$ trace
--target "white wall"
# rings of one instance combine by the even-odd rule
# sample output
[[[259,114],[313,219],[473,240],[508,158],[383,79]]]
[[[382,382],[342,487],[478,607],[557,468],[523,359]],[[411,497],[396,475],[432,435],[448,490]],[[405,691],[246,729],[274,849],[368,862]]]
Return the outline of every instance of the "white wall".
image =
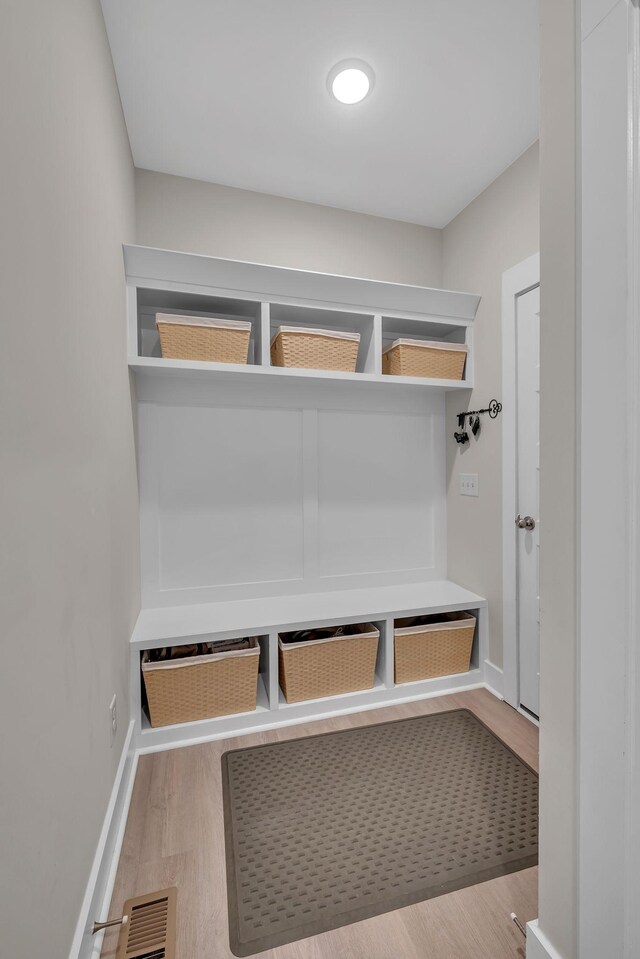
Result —
[[[540,702],[542,721],[540,735],[540,848],[539,913],[540,929],[564,959],[576,959],[576,854],[576,431],[576,48],[575,0],[541,0],[541,438],[541,665]]]
[[[0,375],[2,509],[0,547],[2,662],[0,670],[2,725],[0,812],[2,836],[2,885],[0,903],[3,956],[67,956],[122,746],[128,718],[128,640],[138,608],[137,495],[129,384],[126,363],[122,241],[134,238],[133,168],[98,0],[5,0],[0,35],[0,128],[3,132],[0,189],[0,277],[3,324]],[[108,703],[116,691],[120,726],[115,744],[110,748]]]
[[[453,394],[447,395],[447,489],[448,572],[451,579],[486,597],[489,602],[490,638],[489,658],[497,667],[502,667],[502,435],[500,420],[483,417],[480,436],[461,448],[452,435],[457,428],[456,414],[466,409],[484,408],[492,398],[502,400],[502,344],[501,305],[503,272],[540,250],[538,145],[534,144],[443,230],[443,284],[444,288],[479,293],[482,297],[474,325],[475,387],[469,398]],[[459,496],[459,472],[477,473],[479,478],[479,498]]]
[[[441,287],[441,231],[422,226],[159,173],[136,170],[137,242],[142,245],[316,271],[435,287]]]

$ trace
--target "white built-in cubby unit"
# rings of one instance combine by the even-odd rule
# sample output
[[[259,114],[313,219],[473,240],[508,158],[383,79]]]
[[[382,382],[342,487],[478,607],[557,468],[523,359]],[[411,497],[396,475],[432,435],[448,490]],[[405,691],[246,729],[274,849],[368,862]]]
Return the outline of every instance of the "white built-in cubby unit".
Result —
[[[349,381],[394,387],[444,390],[472,388],[473,384],[473,321],[479,300],[476,295],[302,271],[139,247],[126,246],[125,262],[129,283],[129,363],[136,372],[223,374],[226,380],[267,374],[281,379]],[[155,321],[156,312],[220,316],[251,320],[252,328],[248,365],[241,365],[165,359],[161,357]],[[360,332],[361,339],[356,373],[271,367],[269,342],[280,325]],[[382,375],[382,350],[400,337],[466,344],[468,353],[464,376],[461,381]]]
[[[473,379],[473,322],[479,298],[475,295],[266,266],[128,245],[124,250],[127,279],[129,365],[134,374],[140,507],[142,608],[131,642],[133,712],[139,747],[153,747],[383,704],[482,683],[488,629],[486,600],[447,580],[446,533],[445,392],[470,389]],[[257,711],[151,730],[141,710],[140,657],[142,649],[248,635],[262,637]],[[287,704],[278,687],[277,634],[283,630],[374,621],[381,631],[375,686],[371,690],[294,705]],[[396,687],[393,675],[393,622],[396,617],[463,609],[479,615],[470,672]],[[155,325],[156,312],[233,317],[252,321],[248,365],[162,359]],[[270,340],[279,325],[317,327],[361,333],[356,373],[271,367]],[[386,376],[381,373],[382,349],[402,336],[465,344],[469,348],[463,381]]]

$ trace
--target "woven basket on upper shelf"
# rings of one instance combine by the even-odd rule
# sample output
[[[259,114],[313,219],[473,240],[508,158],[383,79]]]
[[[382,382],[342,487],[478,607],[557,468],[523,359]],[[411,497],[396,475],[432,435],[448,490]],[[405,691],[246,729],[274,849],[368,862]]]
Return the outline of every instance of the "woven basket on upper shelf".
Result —
[[[260,648],[257,638],[251,638],[250,648],[157,662],[148,662],[148,654],[143,654],[142,670],[148,702],[151,726],[157,727],[235,713],[252,711],[256,709]]]
[[[273,338],[271,345],[271,361],[273,366],[335,370],[347,372],[355,372],[356,368],[360,337],[358,333],[296,327],[280,327]]]
[[[157,313],[156,324],[159,333],[162,356],[166,358],[227,363],[246,364],[248,355],[251,330],[251,321],[221,318],[190,316]]]
[[[467,345],[424,340],[398,339],[382,353],[382,372],[387,375],[410,376],[443,379],[462,380],[467,353]]]
[[[375,669],[380,631],[371,624],[363,624],[352,628],[360,631],[350,635],[339,635],[329,638],[296,643],[285,643],[279,636],[279,669],[280,685],[288,703],[293,703],[372,688],[375,681]]]
[[[399,684],[469,671],[476,621],[472,614],[464,612],[451,612],[443,614],[396,620],[394,635],[395,682]]]

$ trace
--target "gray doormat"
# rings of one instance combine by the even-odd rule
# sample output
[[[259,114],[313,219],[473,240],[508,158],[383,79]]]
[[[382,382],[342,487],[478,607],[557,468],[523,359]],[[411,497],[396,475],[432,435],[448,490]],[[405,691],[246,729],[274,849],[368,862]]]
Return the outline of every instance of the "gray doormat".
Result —
[[[222,757],[230,945],[235,956],[247,956],[537,864],[538,779],[535,773],[469,711],[464,709],[226,752]]]

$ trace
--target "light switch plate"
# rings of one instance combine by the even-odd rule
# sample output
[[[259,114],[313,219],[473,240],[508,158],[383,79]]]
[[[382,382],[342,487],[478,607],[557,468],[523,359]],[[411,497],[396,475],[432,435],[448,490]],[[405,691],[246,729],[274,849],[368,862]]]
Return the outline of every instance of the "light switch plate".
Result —
[[[468,473],[459,473],[460,485],[460,495],[478,497],[478,474]]]

